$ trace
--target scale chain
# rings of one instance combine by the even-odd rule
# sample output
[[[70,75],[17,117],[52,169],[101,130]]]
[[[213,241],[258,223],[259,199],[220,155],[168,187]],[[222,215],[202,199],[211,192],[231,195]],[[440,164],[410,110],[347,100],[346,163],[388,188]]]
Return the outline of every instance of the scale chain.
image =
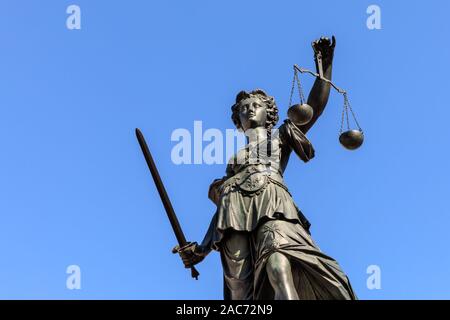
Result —
[[[356,125],[357,125],[359,131],[363,132],[361,128],[354,112],[352,107],[351,106],[348,98],[347,93],[344,93],[344,102],[347,108],[347,119],[348,117],[348,109],[349,109],[351,113]],[[347,120],[348,122],[348,119]]]
[[[299,93],[300,103],[300,104],[304,104],[305,102],[305,100],[302,87],[300,80],[298,76],[298,72],[296,68],[294,66],[294,74],[292,84],[289,101],[289,106],[293,105],[292,104],[292,100],[295,88],[295,83],[297,83],[297,88]]]

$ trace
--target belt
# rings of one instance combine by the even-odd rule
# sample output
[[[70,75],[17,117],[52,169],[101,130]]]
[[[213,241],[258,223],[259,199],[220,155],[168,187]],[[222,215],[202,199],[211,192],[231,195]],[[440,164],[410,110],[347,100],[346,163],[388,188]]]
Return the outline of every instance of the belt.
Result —
[[[286,186],[279,170],[273,171],[269,164],[251,164],[244,167],[236,174],[225,181],[221,187],[222,191],[231,186],[234,189],[247,196],[251,196],[256,195],[262,192],[268,184],[270,182],[271,182],[283,188],[289,193],[289,191]]]

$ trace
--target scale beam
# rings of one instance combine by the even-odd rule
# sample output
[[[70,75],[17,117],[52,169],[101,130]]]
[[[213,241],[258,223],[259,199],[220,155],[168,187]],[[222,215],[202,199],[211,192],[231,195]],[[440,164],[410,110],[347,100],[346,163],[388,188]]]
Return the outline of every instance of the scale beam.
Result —
[[[344,90],[336,86],[333,82],[317,73],[314,72],[310,70],[302,68],[295,64],[294,65],[294,69],[295,69],[301,73],[308,73],[328,83],[337,91],[342,94],[346,94],[347,92]]]

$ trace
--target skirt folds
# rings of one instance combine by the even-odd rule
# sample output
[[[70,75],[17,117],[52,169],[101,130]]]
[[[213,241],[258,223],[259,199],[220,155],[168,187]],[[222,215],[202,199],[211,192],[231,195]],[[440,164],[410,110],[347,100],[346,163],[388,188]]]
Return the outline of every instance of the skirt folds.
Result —
[[[348,278],[335,260],[320,251],[313,241],[311,237],[299,223],[294,223],[284,220],[279,219],[275,220],[269,220],[264,223],[253,233],[252,238],[254,251],[254,292],[253,297],[255,300],[266,299],[274,299],[274,293],[268,279],[265,269],[268,257],[274,252],[280,252],[289,258],[291,265],[294,282],[300,299],[305,300],[335,299],[344,300],[352,300],[356,298]]]

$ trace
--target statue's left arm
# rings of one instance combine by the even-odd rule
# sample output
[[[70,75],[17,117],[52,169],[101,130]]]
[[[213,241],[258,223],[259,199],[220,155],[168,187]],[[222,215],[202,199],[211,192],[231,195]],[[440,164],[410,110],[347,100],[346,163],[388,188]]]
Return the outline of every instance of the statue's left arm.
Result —
[[[279,129],[280,139],[282,148],[282,152],[280,162],[281,172],[286,168],[292,149],[302,161],[307,162],[313,158],[315,154],[313,146],[306,136],[307,131],[312,127],[323,112],[328,101],[331,87],[329,83],[317,78],[310,92],[307,103],[312,107],[314,112],[313,117],[307,124],[298,126],[293,123],[290,119],[286,119]],[[320,54],[322,58],[323,77],[331,81],[334,48],[336,43],[334,36],[331,40],[327,38],[322,38],[313,42],[312,46],[314,50],[317,73],[320,73],[317,56]]]
[[[307,103],[312,107],[314,112],[313,117],[308,123],[299,127],[302,132],[305,133],[312,127],[323,112],[328,101],[331,89],[330,84],[317,77],[308,97]],[[326,79],[331,80],[332,74],[332,69],[334,50],[336,43],[334,35],[331,40],[327,38],[323,37],[313,42],[312,45],[315,55],[315,60],[317,73],[320,73],[317,59],[319,52],[322,57],[322,63],[323,75]]]

